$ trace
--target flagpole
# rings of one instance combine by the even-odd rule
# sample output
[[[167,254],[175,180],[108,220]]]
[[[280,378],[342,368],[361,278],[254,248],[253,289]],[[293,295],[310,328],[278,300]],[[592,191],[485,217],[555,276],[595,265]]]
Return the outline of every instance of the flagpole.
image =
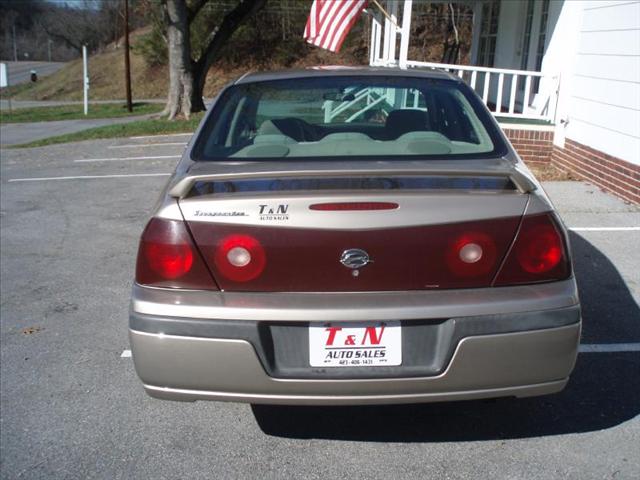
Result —
[[[376,0],[371,0],[381,11],[386,18],[397,28],[399,28],[397,24],[393,19],[387,12],[380,3]]]

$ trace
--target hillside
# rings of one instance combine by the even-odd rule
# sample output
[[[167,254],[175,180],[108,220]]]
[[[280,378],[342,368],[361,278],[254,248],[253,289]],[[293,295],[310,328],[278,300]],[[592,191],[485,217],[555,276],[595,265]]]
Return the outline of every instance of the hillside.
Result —
[[[356,40],[357,46],[349,45],[338,55],[311,47],[305,47],[302,55],[292,61],[280,61],[272,59],[268,54],[263,55],[266,60],[258,64],[251,62],[221,62],[222,65],[212,68],[208,75],[205,90],[205,97],[214,97],[222,86],[250,70],[305,67],[309,65],[328,64],[362,64],[358,57],[361,56],[362,44]],[[82,60],[78,59],[71,62],[54,74],[40,79],[34,84],[23,84],[2,90],[2,98],[10,97],[17,100],[82,100]],[[122,46],[113,44],[104,50],[89,57],[90,100],[114,100],[124,98],[124,59]],[[143,57],[135,47],[137,40],[149,30],[145,28],[132,33],[132,47],[130,56],[132,81],[132,91],[134,99],[160,99],[165,97],[168,84],[168,68],[164,66],[148,66]]]
[[[3,97],[9,95],[18,100],[82,100],[83,95],[82,84],[82,59],[77,59],[69,63],[59,71],[51,75],[40,79],[34,84],[27,84],[10,87],[6,93],[3,90]],[[124,98],[124,63],[123,50],[112,43],[104,52],[89,56],[90,100],[107,100]],[[132,87],[135,99],[161,98],[166,94],[167,74],[166,68],[159,68],[153,69],[146,67],[143,57],[132,50],[131,56]],[[145,32],[139,32],[131,38],[134,43],[139,34]]]
[[[313,65],[360,65],[368,63],[368,46],[370,34],[368,21],[359,22],[349,35],[340,53],[336,54],[305,44],[298,30],[292,27],[288,34],[282,36],[276,31],[266,31],[258,18],[254,18],[234,35],[221,60],[208,74],[204,95],[209,98],[215,96],[221,87],[233,79],[251,70],[260,70],[303,67]],[[78,59],[70,63],[56,73],[41,79],[35,84],[20,85],[3,90],[2,97],[10,96],[17,100],[82,100],[82,60]],[[417,19],[412,28],[411,58],[429,61],[441,61],[448,24],[448,18],[441,5],[418,4],[416,8]],[[90,100],[115,100],[124,98],[124,58],[121,43],[108,45],[102,52],[89,56]],[[132,47],[131,55],[132,89],[134,99],[162,99],[167,94],[168,70],[164,65],[148,66],[139,47],[151,31],[151,26],[132,31],[131,38]],[[461,41],[461,63],[468,63],[471,38],[471,22],[467,12],[465,19],[459,26]],[[307,14],[305,9],[296,9],[293,13],[298,16],[293,25],[303,24]]]
[[[17,100],[83,100],[82,83],[82,60],[79,59],[69,63],[56,73],[40,79],[36,84],[22,84],[2,91],[3,98],[9,96]],[[91,56],[89,60],[90,92],[90,100],[103,100],[122,99],[124,95],[124,62],[122,48],[117,48]],[[152,99],[165,97],[168,84],[168,70],[166,66],[147,67],[141,55],[131,52],[132,91],[134,99]],[[213,68],[209,73],[205,89],[205,97],[213,97],[222,86],[251,69],[246,67],[228,68]],[[313,55],[299,62],[295,65],[308,65],[316,63],[329,63],[321,59],[322,55]],[[318,62],[312,62],[316,57]]]

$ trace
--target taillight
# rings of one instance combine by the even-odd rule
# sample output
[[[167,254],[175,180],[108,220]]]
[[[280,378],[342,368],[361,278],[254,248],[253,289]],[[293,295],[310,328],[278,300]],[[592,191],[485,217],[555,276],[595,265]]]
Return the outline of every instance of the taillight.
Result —
[[[150,243],[146,246],[145,253],[146,260],[151,270],[159,275],[164,279],[173,280],[180,277],[189,272],[193,264],[193,250],[187,245],[171,245],[155,243]]]
[[[564,238],[559,227],[551,214],[541,214],[524,217],[514,244],[510,251],[506,260],[495,281],[495,285],[504,285],[541,282],[568,278],[570,271],[570,266],[567,249]]]
[[[185,224],[181,221],[158,218],[153,218],[146,227],[141,237],[138,254],[136,272],[136,282],[140,284],[161,287],[199,289],[217,289],[210,274],[193,243]]]
[[[563,254],[563,248],[561,238],[553,227],[549,225],[544,225],[536,229],[530,228],[522,232],[522,239],[518,242],[516,251],[518,262],[523,269],[529,273],[535,274],[539,274],[547,272],[557,266],[561,261]]]
[[[239,282],[247,282],[256,278],[262,273],[266,265],[266,256],[263,246],[253,237],[248,235],[237,234],[227,236],[220,241],[215,251],[214,260],[217,269],[223,276],[232,281]]]
[[[487,274],[496,268],[496,247],[495,243],[490,236],[485,233],[479,232],[467,232],[455,238],[447,250],[446,255],[447,264],[452,273],[461,277],[475,277]]]
[[[520,215],[476,221],[428,225],[365,229],[306,228],[240,224],[199,221],[188,222],[188,227],[219,287],[225,291],[266,292],[302,292],[401,291],[431,289],[476,288],[491,286],[521,223]],[[339,260],[350,247],[365,250],[371,260],[356,275]]]

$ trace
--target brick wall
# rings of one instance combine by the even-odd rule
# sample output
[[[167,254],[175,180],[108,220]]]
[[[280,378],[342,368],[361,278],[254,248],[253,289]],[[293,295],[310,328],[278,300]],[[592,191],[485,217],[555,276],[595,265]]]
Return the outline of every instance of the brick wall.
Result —
[[[551,160],[553,165],[563,170],[571,172],[576,176],[589,182],[626,200],[636,204],[640,204],[640,166],[635,165],[586,146],[577,142],[567,139],[565,143],[565,148],[554,147]]]
[[[503,130],[522,159],[529,164],[542,164],[550,162],[553,149],[553,131],[516,129],[512,128],[503,128]]]
[[[640,204],[640,167],[569,139],[565,140],[565,149],[553,145],[553,131],[511,128],[505,126],[503,130],[522,159],[528,164],[541,164],[550,163],[562,170],[570,172],[579,178],[583,179],[632,203]]]

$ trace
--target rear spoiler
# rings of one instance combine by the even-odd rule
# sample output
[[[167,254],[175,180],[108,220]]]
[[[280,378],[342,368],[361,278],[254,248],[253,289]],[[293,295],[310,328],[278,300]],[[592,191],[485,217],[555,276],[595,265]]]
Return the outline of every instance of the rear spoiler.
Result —
[[[537,189],[536,184],[524,173],[515,168],[501,169],[471,169],[449,168],[440,168],[436,169],[406,169],[334,170],[327,169],[317,170],[305,170],[225,173],[188,176],[178,181],[169,191],[169,196],[179,199],[187,197],[196,183],[201,182],[207,182],[241,180],[297,178],[322,177],[338,177],[361,176],[379,177],[388,176],[439,176],[462,177],[500,177],[511,180],[520,193],[530,193]]]

